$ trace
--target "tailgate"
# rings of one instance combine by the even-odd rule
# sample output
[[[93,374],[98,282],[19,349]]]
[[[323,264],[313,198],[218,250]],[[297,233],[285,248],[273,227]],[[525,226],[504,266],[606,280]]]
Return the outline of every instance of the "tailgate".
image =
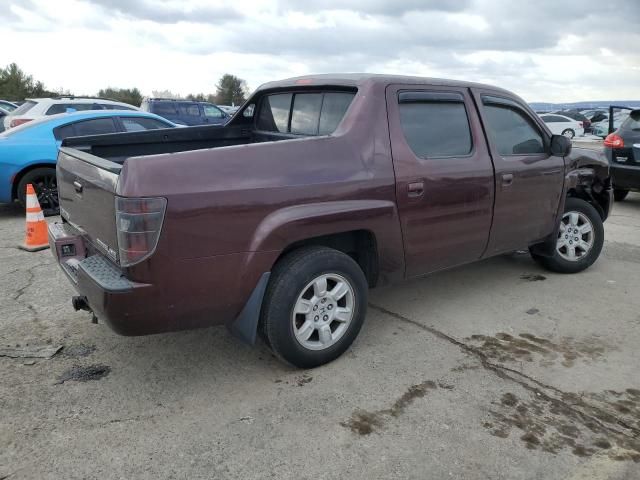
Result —
[[[93,245],[97,249],[115,261],[117,260],[117,242],[115,216],[115,193],[121,167],[120,165],[74,149],[62,147],[60,151],[57,163],[57,181],[59,196],[61,216]]]

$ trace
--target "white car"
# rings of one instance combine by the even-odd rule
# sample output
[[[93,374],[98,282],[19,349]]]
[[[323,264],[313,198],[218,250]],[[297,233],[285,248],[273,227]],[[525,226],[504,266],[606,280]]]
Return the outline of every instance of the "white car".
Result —
[[[138,110],[140,109],[131,105],[106,99],[85,97],[81,98],[71,96],[67,97],[45,98],[28,99],[21,105],[4,118],[4,125],[6,129],[12,128],[35,119],[57,114],[79,111],[96,110]]]
[[[549,128],[553,134],[559,134],[571,139],[577,136],[584,136],[584,130],[583,123],[563,115],[557,114],[540,114],[541,118]]]

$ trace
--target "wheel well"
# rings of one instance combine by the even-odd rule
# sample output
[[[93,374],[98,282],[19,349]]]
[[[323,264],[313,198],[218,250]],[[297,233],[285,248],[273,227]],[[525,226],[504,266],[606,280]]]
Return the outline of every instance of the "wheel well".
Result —
[[[355,261],[356,261],[364,273],[368,281],[369,287],[374,287],[378,279],[378,256],[376,239],[373,233],[367,230],[357,230],[314,237],[295,242],[287,246],[279,256],[278,260],[292,251],[307,246],[323,246],[340,251],[348,255]]]
[[[38,163],[30,165],[19,172],[15,176],[13,180],[12,189],[12,199],[14,200],[18,198],[17,191],[18,186],[21,180],[28,172],[38,168],[51,168],[55,169],[55,163]]]
[[[590,204],[597,210],[603,221],[607,218],[603,207],[589,191],[582,186],[578,186],[570,189],[567,193],[567,197],[576,198],[582,199]]]

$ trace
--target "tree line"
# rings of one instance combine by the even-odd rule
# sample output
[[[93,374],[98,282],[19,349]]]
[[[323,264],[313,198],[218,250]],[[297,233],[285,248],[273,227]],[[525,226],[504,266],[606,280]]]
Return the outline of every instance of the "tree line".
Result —
[[[21,101],[26,98],[49,97],[64,95],[73,95],[70,91],[62,89],[57,90],[48,90],[43,82],[36,80],[30,75],[21,70],[15,62],[4,68],[0,68],[0,99],[12,101]],[[231,74],[224,74],[215,86],[215,93],[206,94],[202,93],[191,94],[181,97],[167,90],[151,92],[153,97],[170,98],[185,98],[189,100],[209,102],[222,105],[241,105],[245,100],[249,93],[247,85],[243,79]],[[109,87],[98,90],[97,97],[106,98],[136,106],[140,106],[144,96],[138,88],[120,88]],[[95,95],[75,94],[78,97]]]

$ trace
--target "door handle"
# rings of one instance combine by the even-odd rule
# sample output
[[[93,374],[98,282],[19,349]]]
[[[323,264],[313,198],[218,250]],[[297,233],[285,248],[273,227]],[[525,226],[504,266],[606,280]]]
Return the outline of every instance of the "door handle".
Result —
[[[408,196],[412,198],[421,197],[424,193],[424,182],[422,181],[416,181],[418,182],[414,182],[408,183],[407,188]]]
[[[513,174],[509,173],[507,174],[502,174],[502,185],[505,186],[510,186],[513,182]]]
[[[80,194],[83,190],[83,186],[80,182],[76,181],[74,181],[73,184],[75,191]]]

